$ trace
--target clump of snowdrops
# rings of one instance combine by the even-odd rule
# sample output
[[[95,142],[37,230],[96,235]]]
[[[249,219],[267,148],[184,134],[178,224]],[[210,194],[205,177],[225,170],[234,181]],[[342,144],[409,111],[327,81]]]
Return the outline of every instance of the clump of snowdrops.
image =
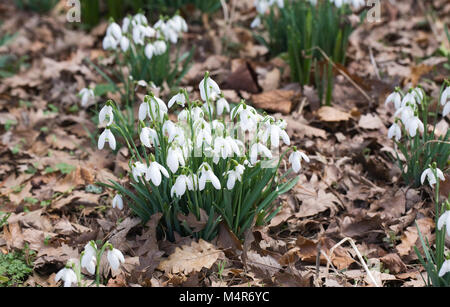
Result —
[[[188,27],[185,21],[180,15],[176,15],[171,18],[161,17],[154,25],[150,25],[145,15],[140,13],[124,18],[121,26],[112,20],[109,25],[102,43],[104,49],[113,53],[116,65],[109,74],[105,74],[101,68],[91,63],[96,69],[108,82],[108,87],[113,91],[120,91],[121,99],[128,106],[133,101],[136,88],[140,86],[147,87],[148,85],[161,86],[165,83],[176,86],[188,70],[190,61],[193,55],[193,49],[181,55],[177,45],[183,33],[188,31]],[[95,96],[93,89],[86,88],[79,92],[84,107],[88,100]]]
[[[393,103],[395,107],[394,122],[388,131],[388,137],[394,140],[396,147],[397,162],[402,172],[402,176],[406,184],[416,187],[420,185],[421,174],[434,161],[439,169],[446,169],[450,155],[450,130],[443,135],[437,136],[436,132],[436,127],[441,109],[444,119],[450,112],[450,84],[447,79],[441,90],[440,98],[435,111],[432,111],[430,98],[426,95],[422,88],[418,87],[410,89],[407,93],[404,93],[398,88],[391,94],[387,98],[385,104]]]
[[[106,252],[108,264],[112,271],[117,271],[119,268],[121,263],[125,262],[124,257],[120,250],[114,248],[112,244],[108,242],[104,243],[99,249],[95,241],[91,241],[86,244],[79,260],[71,259],[67,262],[66,266],[57,273],[54,280],[57,282],[61,280],[64,281],[64,287],[70,287],[74,285],[81,287],[90,286],[94,283],[89,284],[83,280],[82,269],[84,268],[90,275],[95,276],[95,283],[98,287],[100,284],[100,267],[102,256]]]
[[[435,244],[433,249],[428,239],[423,237],[418,226],[416,225],[424,252],[424,257],[420,252],[417,247],[414,247],[420,262],[427,272],[427,279],[424,280],[427,286],[433,286],[438,287],[450,285],[450,257],[450,253],[445,254],[445,240],[446,232],[450,237],[450,203],[448,198],[444,201],[441,202],[439,194],[440,182],[445,180],[444,174],[436,165],[436,163],[432,163],[421,175],[421,184],[424,184],[427,179],[430,186],[435,192],[434,198],[435,208],[435,223],[436,227],[435,236]]]
[[[113,181],[105,185],[120,194],[115,198],[117,204],[122,204],[126,197],[130,208],[145,222],[156,212],[163,212],[161,228],[169,239],[174,239],[174,231],[184,235],[191,235],[208,240],[213,239],[218,233],[218,227],[222,220],[237,237],[242,238],[245,232],[254,225],[261,225],[270,221],[279,212],[279,207],[275,201],[279,195],[287,192],[296,184],[298,177],[287,179],[291,169],[281,176],[279,166],[284,156],[290,151],[289,160],[295,173],[300,171],[302,159],[309,162],[309,158],[295,147],[278,154],[282,142],[286,145],[290,146],[290,139],[285,130],[287,124],[282,120],[275,120],[272,116],[259,114],[254,108],[242,101],[232,109],[217,84],[207,73],[200,84],[201,101],[191,101],[185,89],[181,91],[168,101],[168,105],[152,94],[146,96],[139,109],[138,135],[132,135],[123,122],[123,118],[113,102],[109,100],[99,114],[100,122],[107,126],[98,139],[98,148],[102,150],[107,142],[113,151],[116,147],[116,138],[112,131],[117,131],[124,140],[131,154],[130,165],[130,186],[127,188]],[[168,113],[171,108],[180,108],[176,121],[169,120]],[[186,222],[186,216],[194,217],[199,222],[194,228]],[[204,226],[198,229],[199,224]]]
[[[357,9],[366,5],[364,0],[268,0],[255,0],[255,5],[258,15],[251,25],[254,29],[263,25],[268,34],[266,39],[262,34],[255,37],[269,48],[271,56],[277,56],[281,55],[286,58],[290,68],[292,80],[302,85],[308,85],[314,82],[318,90],[320,100],[330,106],[333,86],[333,63],[345,64],[349,36],[353,32],[353,27],[348,18],[352,11],[352,6]]]

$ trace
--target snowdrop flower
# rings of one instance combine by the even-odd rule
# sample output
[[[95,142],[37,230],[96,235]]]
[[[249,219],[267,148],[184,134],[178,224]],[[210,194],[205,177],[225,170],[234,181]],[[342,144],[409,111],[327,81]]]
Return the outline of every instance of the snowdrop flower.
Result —
[[[101,150],[104,148],[105,142],[108,142],[109,146],[112,150],[115,150],[116,148],[116,142],[115,138],[113,134],[110,130],[109,128],[106,128],[102,134],[100,136],[98,142],[98,149]]]
[[[144,14],[138,13],[133,17],[132,22],[133,26],[142,25],[147,25],[148,23],[148,21]]]
[[[154,55],[160,55],[164,54],[167,50],[167,46],[165,42],[161,40],[159,40],[153,43],[153,51]]]
[[[130,43],[129,39],[127,37],[123,36],[120,41],[120,46],[123,52],[125,52],[129,49]]]
[[[180,92],[174,96],[169,100],[168,104],[168,108],[170,108],[176,103],[184,108],[186,100],[185,95],[181,92]]]
[[[289,161],[291,164],[294,171],[294,172],[298,173],[300,171],[301,167],[301,161],[304,160],[308,163],[310,162],[310,160],[308,156],[302,152],[298,151],[295,148],[294,150],[289,157]]]
[[[449,102],[444,106],[443,113],[443,117],[447,116],[450,112],[450,102]]]
[[[122,22],[122,31],[123,33],[127,33],[129,28],[130,24],[131,21],[129,17],[125,17]]]
[[[188,190],[193,191],[197,190],[199,187],[199,182],[197,174],[192,174],[187,177],[187,182]]]
[[[270,150],[264,145],[260,143],[257,143],[253,144],[250,150],[250,161],[252,165],[255,165],[257,161],[258,155],[265,156],[265,157],[270,159],[272,158],[272,154]]]
[[[120,263],[124,263],[125,261],[124,257],[120,250],[116,249],[111,247],[108,251],[107,255],[107,259],[109,263],[112,270],[113,271],[115,271],[119,269]]]
[[[123,210],[124,205],[123,204],[123,200],[120,194],[116,194],[112,201],[112,208],[116,208],[116,206],[119,210]]]
[[[259,14],[265,14],[265,13],[269,8],[271,6],[271,2],[270,4],[269,0],[255,0],[255,5],[256,9]]]
[[[111,36],[105,36],[103,40],[102,45],[104,50],[115,49],[117,48],[118,42]]]
[[[152,182],[155,186],[159,186],[161,184],[162,178],[161,174],[165,176],[167,178],[169,178],[169,174],[165,168],[157,162],[155,161],[154,161],[150,163],[150,166],[147,171],[145,179],[148,181],[152,180]]]
[[[180,33],[182,32],[186,32],[188,31],[188,27],[186,22],[180,15],[176,15],[168,21],[168,25],[174,29],[176,31]]]
[[[227,110],[227,112],[230,112],[230,108],[229,104],[226,99],[222,96],[217,102],[217,115],[221,116],[222,115],[224,110]]]
[[[395,123],[389,128],[388,133],[388,138],[391,139],[392,139],[394,136],[397,142],[401,139],[402,134],[401,133],[401,129],[399,125]]]
[[[81,104],[83,107],[86,106],[89,101],[95,98],[95,95],[93,90],[88,88],[84,88],[79,92],[79,96],[81,97]]]
[[[218,163],[220,158],[225,159],[233,154],[233,150],[230,143],[225,138],[221,137],[217,137],[214,141],[214,147],[213,154],[214,152],[213,161],[216,165]]]
[[[252,22],[250,26],[252,28],[256,28],[260,26],[261,24],[261,19],[258,15]]]
[[[120,41],[120,40],[122,37],[122,32],[121,28],[117,23],[113,22],[108,27],[106,32],[106,36],[111,36],[116,41]]]
[[[194,123],[194,127],[197,129],[195,130],[196,136],[196,142],[197,146],[201,147],[203,143],[208,143],[206,144],[210,145],[212,141],[211,129],[210,124],[203,119],[200,119]]]
[[[148,85],[148,83],[144,80],[139,80],[137,83],[138,86],[143,87],[147,87]]]
[[[168,113],[168,109],[164,102],[159,98],[154,96],[150,96],[148,95],[144,97],[145,101],[140,105],[138,113],[139,119],[139,120],[143,121],[145,120],[147,116],[152,120],[157,120],[162,121],[164,118],[164,114]]]
[[[200,92],[202,101],[207,101],[207,98],[213,100],[214,100],[220,95],[221,91],[217,83],[208,76],[202,80],[199,85]]]
[[[176,180],[175,184],[172,186],[171,191],[171,196],[172,198],[175,193],[177,197],[180,197],[184,195],[186,191],[189,180],[187,176],[183,175],[180,175]]]
[[[444,225],[446,226],[446,231],[448,236],[450,236],[450,211],[447,211],[441,215],[438,220],[438,225],[437,223],[438,230],[441,230]]]
[[[139,182],[139,177],[141,177],[146,174],[148,169],[146,165],[140,162],[136,162],[134,165],[134,167],[132,169],[132,173],[133,177],[136,182]]]
[[[441,96],[440,103],[442,106],[446,105],[447,102],[450,98],[450,86],[447,86],[445,90],[443,92]]]
[[[352,0],[352,6],[356,9],[360,9],[361,7],[365,7],[366,5],[365,0]]]
[[[424,98],[424,94],[423,90],[419,87],[417,87],[412,90],[412,94],[414,97],[414,101],[420,104],[421,104]]]
[[[409,106],[412,107],[416,105],[416,95],[410,92],[411,93],[407,93],[402,100],[401,105],[401,107]]]
[[[145,51],[145,56],[150,60],[153,56],[153,55],[155,52],[155,48],[153,44],[150,43],[146,45],[145,49],[144,53]]]
[[[414,111],[411,107],[407,106],[403,107],[401,107],[395,112],[394,116],[397,117],[399,114],[401,120],[405,126],[408,122],[410,118],[414,117]]]
[[[65,267],[58,272],[55,277],[55,282],[59,282],[57,281],[62,280],[64,281],[64,287],[70,287],[73,285],[71,284],[76,284],[78,281],[77,277],[75,272],[70,268]]]
[[[270,135],[270,140],[272,148],[278,148],[279,146],[279,141],[280,137],[281,137],[284,143],[289,146],[290,144],[290,139],[287,133],[283,130],[276,124],[274,124],[266,123],[266,129],[263,134],[263,141],[267,143]]]
[[[424,184],[425,179],[428,179],[429,184],[432,188],[436,183],[437,178],[437,176],[440,180],[445,181],[445,178],[442,171],[438,168],[436,168],[436,177],[434,173],[432,168],[428,168],[422,173],[421,178],[421,184]]]
[[[259,118],[255,109],[252,107],[242,103],[238,106],[235,107],[231,112],[231,118],[233,119],[238,116],[239,118],[239,125],[243,131],[253,131],[256,127]]]
[[[171,146],[168,151],[167,160],[167,165],[173,174],[177,172],[179,167],[181,166],[185,166],[185,162],[181,148],[177,146]]]
[[[150,148],[154,146],[159,144],[157,132],[153,129],[152,128],[144,127],[141,132],[140,134],[140,138],[141,142],[145,147]]]
[[[238,156],[242,156],[242,152],[241,148],[244,148],[244,144],[239,140],[238,139],[234,139],[230,136],[227,136],[225,139],[228,143],[232,150],[232,152]]]
[[[228,175],[227,186],[228,190],[232,190],[234,188],[236,181],[236,180],[242,182],[242,176],[245,170],[245,167],[242,165],[237,165],[235,169],[233,170],[228,171],[226,174]]]
[[[106,123],[106,126],[110,126],[113,122],[114,118],[112,105],[107,104],[100,110],[99,115],[99,123],[102,124]]]
[[[81,261],[81,265],[82,267],[87,269],[87,271],[91,274],[95,274],[96,265],[97,247],[94,241],[89,241],[85,246],[84,251],[82,255]]]
[[[441,270],[440,268],[438,275],[440,276],[438,277],[443,277],[446,273],[450,272],[450,260],[445,260],[443,264],[442,265]]]
[[[413,116],[414,117],[410,117],[405,126],[406,129],[409,133],[411,137],[415,137],[418,129],[422,134],[424,131],[424,126],[421,120],[417,117]]]
[[[399,109],[401,106],[402,99],[400,93],[396,92],[392,92],[387,98],[385,102],[385,106],[386,105],[393,102],[396,109]]]
[[[208,163],[204,162],[200,167],[199,170],[201,175],[199,177],[199,189],[200,191],[204,190],[206,183],[207,182],[211,182],[215,189],[219,190],[221,189],[221,185],[219,180],[212,170]]]

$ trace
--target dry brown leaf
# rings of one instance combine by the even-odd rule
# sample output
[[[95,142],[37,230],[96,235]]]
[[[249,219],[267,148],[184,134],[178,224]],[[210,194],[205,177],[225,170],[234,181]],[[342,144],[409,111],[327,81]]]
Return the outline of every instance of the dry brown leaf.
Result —
[[[253,95],[251,99],[254,107],[263,109],[272,112],[279,112],[283,114],[290,114],[294,106],[294,102],[293,101],[295,92],[288,90],[275,90],[271,91],[256,95]]]
[[[360,119],[358,124],[361,128],[370,130],[373,129],[379,129],[383,127],[384,127],[384,125],[380,118],[376,115],[370,114],[366,114],[368,115],[362,115]]]
[[[192,242],[190,246],[185,245],[181,247],[177,247],[172,255],[170,255],[168,259],[163,261],[159,264],[158,269],[167,273],[171,273],[175,274],[179,273],[188,274],[191,272],[197,272],[204,268],[210,268],[219,258],[223,253],[211,244],[201,239],[199,242]]]
[[[325,106],[324,106],[317,110],[317,115],[321,121],[330,122],[348,121],[351,117],[350,113],[344,112],[333,107]]]

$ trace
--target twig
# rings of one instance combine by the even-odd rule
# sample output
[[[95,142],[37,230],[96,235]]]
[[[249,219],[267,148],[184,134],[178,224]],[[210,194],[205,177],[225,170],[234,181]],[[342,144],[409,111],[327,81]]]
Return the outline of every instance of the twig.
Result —
[[[369,51],[370,57],[372,64],[374,67],[376,75],[379,80],[381,80],[381,79],[377,65],[376,61],[373,55],[372,47],[370,45],[369,47]]]
[[[379,287],[373,276],[370,271],[361,254],[357,248],[355,243],[354,242],[350,237],[347,237],[342,240],[333,246],[330,250],[329,257],[326,258],[332,258],[331,257],[335,249],[340,246],[347,241],[349,241],[349,242],[356,253],[361,263],[369,278],[375,286],[375,287]],[[331,262],[327,260],[327,266],[326,271],[328,275],[328,273],[329,267]]]

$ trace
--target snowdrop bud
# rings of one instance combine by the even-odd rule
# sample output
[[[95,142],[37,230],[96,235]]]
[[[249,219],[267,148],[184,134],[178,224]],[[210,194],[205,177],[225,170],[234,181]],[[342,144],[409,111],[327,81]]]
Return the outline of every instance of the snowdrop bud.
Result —
[[[442,214],[438,220],[438,222],[437,226],[438,230],[441,230],[444,225],[446,226],[446,231],[448,236],[450,236],[450,211],[446,211],[446,212]]]
[[[100,136],[98,142],[98,149],[101,150],[105,147],[104,146],[105,142],[108,142],[109,145],[112,150],[115,150],[116,148],[116,141],[114,136],[110,129],[106,128],[102,134]]]
[[[123,210],[123,200],[120,194],[116,194],[112,201],[112,208],[116,208],[116,206],[119,210]]]
[[[81,262],[81,267],[85,267],[90,274],[95,274],[96,265],[97,247],[94,241],[89,241],[85,246],[84,251],[82,255]]]
[[[62,280],[64,281],[64,287],[70,287],[78,282],[76,274],[72,269],[68,268],[63,268],[56,274],[55,278],[55,282],[59,282],[57,281]]]
[[[108,250],[107,255],[107,259],[109,263],[112,270],[113,271],[115,271],[119,269],[120,263],[124,263],[125,261],[124,257],[120,250],[113,248],[112,248]]]
[[[443,264],[442,265],[441,270],[440,268],[438,275],[440,276],[438,277],[443,277],[446,273],[450,272],[450,260],[445,260]]]

